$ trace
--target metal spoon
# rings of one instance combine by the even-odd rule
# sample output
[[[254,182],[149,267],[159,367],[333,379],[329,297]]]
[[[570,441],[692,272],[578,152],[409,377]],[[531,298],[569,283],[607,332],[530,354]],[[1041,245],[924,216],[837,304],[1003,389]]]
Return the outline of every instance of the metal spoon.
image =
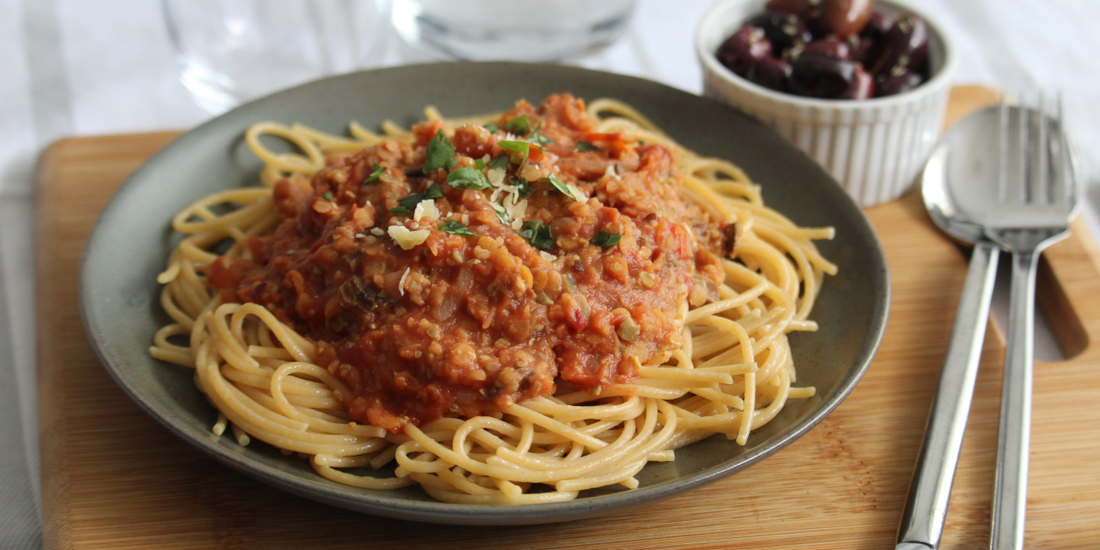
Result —
[[[899,529],[896,550],[925,550],[937,548],[941,537],[952,485],[972,397],[997,269],[1000,247],[985,236],[983,228],[970,214],[975,204],[975,195],[997,187],[1001,163],[997,136],[1000,129],[996,108],[976,112],[954,125],[933,152],[922,175],[922,192],[925,205],[934,223],[954,238],[974,245],[937,391],[931,407],[922,444]]]

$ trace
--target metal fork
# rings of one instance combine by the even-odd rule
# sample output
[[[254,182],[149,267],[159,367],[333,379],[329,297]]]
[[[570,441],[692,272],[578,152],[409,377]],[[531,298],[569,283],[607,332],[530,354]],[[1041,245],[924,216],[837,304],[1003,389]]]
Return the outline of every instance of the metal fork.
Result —
[[[997,207],[990,209],[998,212],[997,218],[986,225],[985,235],[1012,254],[1009,316],[1000,413],[997,466],[993,499],[990,548],[994,550],[1022,549],[1024,538],[1032,389],[1034,306],[1036,271],[1042,250],[1068,235],[1070,221],[1078,203],[1077,173],[1073,155],[1063,130],[1061,99],[1056,98],[1054,115],[1046,115],[1043,99],[1040,95],[1037,108],[1011,107],[1002,102],[1000,116],[1002,128],[999,140],[1001,165]]]

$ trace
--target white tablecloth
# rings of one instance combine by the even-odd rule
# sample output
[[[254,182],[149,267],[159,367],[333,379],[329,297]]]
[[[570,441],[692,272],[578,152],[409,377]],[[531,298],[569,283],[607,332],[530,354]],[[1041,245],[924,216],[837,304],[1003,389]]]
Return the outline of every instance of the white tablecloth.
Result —
[[[67,136],[189,128],[207,119],[180,83],[157,1],[142,0],[84,1],[76,0],[0,0],[0,381],[0,548],[39,548],[40,530],[34,346],[33,168],[38,154],[52,141]],[[984,83],[1010,90],[1058,90],[1064,94],[1068,125],[1093,166],[1100,167],[1100,69],[1100,2],[1093,0],[911,0],[944,23],[956,39],[961,55],[959,83]],[[701,76],[693,50],[693,28],[712,0],[641,0],[630,30],[620,41],[603,53],[575,62],[583,66],[641,76],[693,92],[701,91]],[[384,66],[426,60],[390,36]],[[1100,192],[1094,185],[1088,191],[1085,215],[1094,223]],[[1100,225],[1091,224],[1094,235],[1100,234]]]

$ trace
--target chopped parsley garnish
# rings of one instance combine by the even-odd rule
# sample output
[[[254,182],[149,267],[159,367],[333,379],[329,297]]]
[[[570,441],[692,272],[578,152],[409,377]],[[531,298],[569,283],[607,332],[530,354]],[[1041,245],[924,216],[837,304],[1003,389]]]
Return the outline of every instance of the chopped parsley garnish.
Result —
[[[475,233],[470,230],[467,226],[453,220],[448,220],[440,225],[440,230],[453,234],[465,236],[475,236]]]
[[[423,193],[411,194],[403,198],[398,200],[399,206],[389,209],[390,213],[411,216],[417,205],[424,200],[433,200],[443,197],[442,188],[437,184],[433,184]]]
[[[443,192],[441,187],[437,184],[432,184],[426,191],[424,197],[425,200],[429,199],[433,200],[436,199],[443,198]]]
[[[517,232],[518,235],[529,240],[531,245],[542,250],[548,250],[555,244],[550,226],[542,225],[539,221],[530,220],[523,223],[521,231]]]
[[[621,239],[621,235],[619,234],[610,233],[603,231],[599,231],[589,242],[593,244],[605,248],[613,247],[619,243]]]
[[[333,196],[331,192],[327,192],[322,195],[322,199],[326,200],[327,201],[331,201],[333,200]]]
[[[372,171],[368,178],[364,181],[364,185],[372,183],[378,180],[381,175],[386,171],[385,167],[378,164],[372,164]]]
[[[490,170],[495,169],[506,169],[510,161],[508,155],[504,154],[500,154],[489,161],[486,165]]]
[[[503,129],[507,130],[512,133],[518,136],[525,136],[532,132],[526,115],[524,114],[511,120],[504,125]]]
[[[426,159],[423,168],[424,173],[426,174],[439,168],[452,168],[456,165],[454,144],[446,137],[442,130],[438,130],[436,136],[431,139],[428,144],[426,150]]]
[[[579,200],[573,194],[567,185],[556,177],[552,172],[547,178],[549,182],[552,187],[568,197],[574,200]]]
[[[531,220],[523,222],[522,226],[522,230],[517,232],[517,235],[524,238],[529,239],[533,237],[534,233],[534,229],[541,225],[538,221]]]
[[[531,245],[542,250],[549,250],[554,245],[554,241],[550,226],[542,225],[535,229],[535,234],[531,241]]]
[[[495,123],[490,123],[488,124],[483,125],[483,127],[493,133],[498,132],[499,128]]]
[[[580,141],[577,143],[576,150],[579,152],[590,152],[599,151],[598,147],[591,143],[586,141]]]
[[[518,194],[519,198],[525,198],[530,195],[533,191],[528,181],[522,178],[513,178],[509,183],[513,186],[518,188]]]
[[[530,143],[523,141],[501,141],[497,144],[507,152],[512,163],[518,164],[521,168],[525,165],[530,149]]]
[[[539,124],[527,139],[530,142],[539,145],[543,145],[550,144],[554,143],[552,139],[548,137],[540,135],[541,125],[541,121]]]
[[[472,189],[477,190],[488,189],[490,184],[484,173],[479,169],[475,167],[466,167],[454,171],[447,175],[447,184],[456,189]]]

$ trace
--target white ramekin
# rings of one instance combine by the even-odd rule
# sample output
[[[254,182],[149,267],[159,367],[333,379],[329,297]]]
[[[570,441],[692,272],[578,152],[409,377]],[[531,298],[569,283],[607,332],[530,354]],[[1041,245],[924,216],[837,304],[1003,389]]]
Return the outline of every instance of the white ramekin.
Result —
[[[774,91],[755,84],[729,71],[714,57],[718,47],[749,18],[763,12],[765,0],[722,0],[709,9],[696,29],[696,50],[704,75],[704,96],[724,102],[754,116],[816,160],[844,187],[860,206],[868,207],[898,198],[915,182],[940,133],[952,79],[958,63],[956,49],[940,24],[919,10],[901,2],[877,0],[874,8],[889,16],[905,11],[923,17],[929,28],[929,57],[931,78],[913,90],[893,96],[864,100],[824,100],[797,96]]]

